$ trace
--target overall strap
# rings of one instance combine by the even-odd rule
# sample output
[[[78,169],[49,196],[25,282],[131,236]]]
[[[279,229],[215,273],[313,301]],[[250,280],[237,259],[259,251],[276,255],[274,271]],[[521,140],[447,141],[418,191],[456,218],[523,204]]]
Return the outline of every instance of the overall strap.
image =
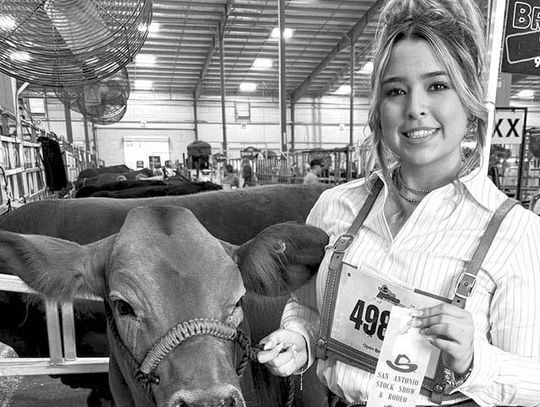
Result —
[[[484,233],[480,239],[480,241],[465,271],[461,273],[454,289],[454,296],[451,303],[461,308],[464,308],[467,300],[472,292],[476,281],[476,277],[496,235],[504,218],[508,213],[519,201],[507,198],[500,206],[492,216]],[[441,405],[443,396],[448,390],[445,381],[445,367],[440,356],[434,379],[435,384],[432,390],[431,401]]]
[[[355,238],[357,233],[367,217],[376,200],[379,193],[383,186],[382,180],[378,176],[373,183],[371,192],[366,199],[357,216],[345,234],[343,234],[337,238],[332,247],[333,252],[329,263],[327,276],[320,319],[319,337],[317,341],[317,358],[326,359],[326,342],[330,335],[331,328],[334,312],[334,306],[338,292],[337,287],[340,278],[343,258],[346,251]]]
[[[485,231],[473,256],[466,269],[460,276],[454,290],[454,297],[452,300],[452,304],[464,309],[467,298],[471,293],[476,281],[476,276],[480,269],[495,236],[503,220],[507,214],[519,201],[508,198],[499,207],[492,217]]]

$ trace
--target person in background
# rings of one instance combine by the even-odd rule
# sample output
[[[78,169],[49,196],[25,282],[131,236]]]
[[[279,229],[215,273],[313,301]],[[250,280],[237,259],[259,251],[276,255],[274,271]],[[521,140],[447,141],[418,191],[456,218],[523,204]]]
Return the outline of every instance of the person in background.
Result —
[[[518,205],[512,207],[504,218],[474,279],[463,309],[455,293],[469,277],[465,273],[493,215],[508,199],[488,178],[482,162],[488,116],[485,104],[485,58],[484,19],[474,0],[388,0],[381,12],[374,49],[369,124],[379,170],[365,179],[355,180],[324,191],[308,216],[307,223],[327,231],[330,244],[316,276],[291,297],[283,312],[280,329],[263,339],[264,349],[257,357],[277,375],[301,374],[314,363],[317,349],[326,344],[318,339],[322,306],[334,243],[348,230],[369,196],[374,202],[341,261],[355,269],[369,268],[379,278],[396,281],[451,301],[409,312],[408,326],[418,328],[420,337],[441,351],[445,377],[437,391],[444,390],[443,404],[465,406],[539,406],[540,396],[540,217]],[[365,405],[377,379],[367,370],[330,356],[317,362],[317,374],[329,391],[327,406]],[[420,394],[417,405],[433,405],[430,394]],[[475,149],[465,148],[474,141]]]
[[[242,172],[243,183],[242,187],[244,188],[248,186],[252,186],[253,184],[253,177],[252,168],[248,160],[243,161]]]
[[[240,182],[239,177],[234,173],[233,166],[230,164],[226,164],[225,167],[225,173],[222,179],[222,185],[227,185],[231,188],[239,188]]]
[[[304,185],[305,184],[315,184],[319,183],[319,177],[322,172],[322,166],[321,161],[317,159],[313,159],[310,163],[310,169],[305,176],[303,180]]]

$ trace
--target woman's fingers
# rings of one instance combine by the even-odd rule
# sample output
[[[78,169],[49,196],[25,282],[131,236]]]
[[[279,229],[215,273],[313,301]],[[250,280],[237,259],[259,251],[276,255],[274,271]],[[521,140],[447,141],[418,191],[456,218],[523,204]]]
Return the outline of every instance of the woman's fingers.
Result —
[[[443,351],[446,366],[458,373],[466,371],[472,362],[474,350],[473,348],[474,328],[471,314],[467,311],[455,306],[445,303],[433,307],[411,311],[413,318],[410,322],[409,325],[420,329],[421,333],[427,336],[429,341],[436,347]]]
[[[265,364],[274,374],[282,376],[288,376],[295,372],[307,362],[307,353],[306,344],[303,336],[296,332],[288,330],[282,329],[274,332],[259,342],[264,345],[257,357],[259,362]]]

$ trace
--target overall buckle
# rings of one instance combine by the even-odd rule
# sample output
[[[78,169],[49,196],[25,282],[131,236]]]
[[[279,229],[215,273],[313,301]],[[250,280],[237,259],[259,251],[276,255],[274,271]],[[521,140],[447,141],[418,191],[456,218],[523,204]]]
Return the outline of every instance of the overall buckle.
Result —
[[[348,248],[353,240],[354,240],[356,236],[352,234],[346,233],[344,233],[338,237],[334,243],[332,248],[335,253],[344,253]]]
[[[459,277],[454,290],[454,295],[458,297],[463,299],[467,299],[471,294],[476,282],[476,275],[467,272],[463,272]]]

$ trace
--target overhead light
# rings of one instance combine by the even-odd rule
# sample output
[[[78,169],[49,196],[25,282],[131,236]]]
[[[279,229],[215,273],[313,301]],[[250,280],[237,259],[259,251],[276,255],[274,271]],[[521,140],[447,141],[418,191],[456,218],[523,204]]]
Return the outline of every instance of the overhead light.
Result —
[[[273,64],[272,59],[268,58],[256,58],[252,66],[253,69],[258,70],[264,70],[271,69]]]
[[[351,86],[349,85],[341,85],[337,90],[333,92],[333,93],[337,95],[341,95],[350,94],[351,92]]]
[[[150,33],[154,33],[159,32],[160,28],[160,24],[156,22],[152,22],[149,27],[149,31]]]
[[[16,26],[16,22],[14,18],[10,16],[5,15],[1,15],[0,18],[0,29],[8,31],[14,29]]]
[[[149,33],[154,33],[159,32],[160,28],[160,24],[156,22],[152,22],[148,27],[145,23],[138,26],[139,31],[146,31],[147,27],[149,28],[148,29]]]
[[[137,65],[153,66],[154,65],[156,60],[155,56],[150,54],[139,54],[135,57],[135,61]]]
[[[373,62],[369,61],[370,62],[365,63],[363,67],[358,71],[358,73],[365,74],[371,74],[373,71],[374,67]]]
[[[22,62],[26,62],[32,59],[31,55],[27,52],[23,51],[15,51],[10,54],[10,59],[13,61]]]
[[[534,97],[534,91],[529,89],[522,89],[516,96],[517,98],[524,99],[533,99]]]
[[[280,31],[279,27],[274,27],[271,34],[271,38],[275,39],[279,39],[280,35]],[[284,31],[284,37],[285,39],[289,39],[293,36],[294,30],[290,28],[285,28]]]
[[[151,90],[153,86],[153,81],[149,80],[136,80],[134,81],[135,89],[144,90]]]
[[[245,92],[253,92],[257,90],[257,84],[252,82],[242,82],[239,87],[240,91]]]

